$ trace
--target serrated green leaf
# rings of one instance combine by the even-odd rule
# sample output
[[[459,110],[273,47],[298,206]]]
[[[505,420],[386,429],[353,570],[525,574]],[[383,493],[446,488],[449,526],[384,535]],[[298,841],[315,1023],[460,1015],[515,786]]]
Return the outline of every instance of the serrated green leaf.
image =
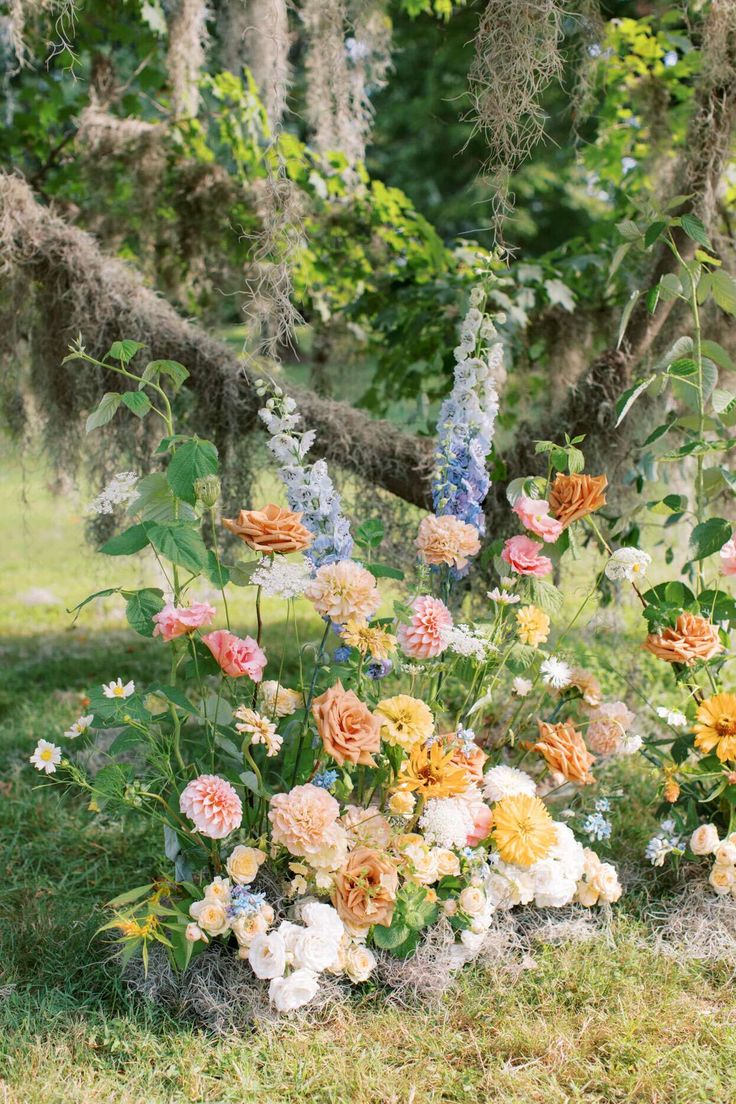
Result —
[[[195,438],[177,447],[167,468],[167,479],[176,496],[192,505],[196,504],[196,495],[194,489],[194,482],[201,477],[216,474],[218,469],[218,455],[216,447],[211,442]]]
[[[685,213],[680,218],[680,223],[682,228],[686,235],[699,244],[707,248],[712,248],[711,244],[704,226],[700,219],[689,213]]]
[[[146,522],[143,526],[148,539],[154,548],[173,563],[183,567],[195,574],[199,574],[205,569],[207,560],[207,551],[200,532],[184,521],[167,523]]]
[[[114,342],[106,356],[124,363],[129,362],[135,355],[138,351],[144,347],[142,343],[129,339]]]
[[[403,944],[413,933],[407,924],[401,923],[393,923],[389,928],[381,925],[375,925],[373,929],[373,941],[380,949],[391,950]]]
[[[137,417],[142,419],[150,410],[152,405],[149,398],[145,393],[138,391],[123,392],[122,399],[123,404]]]
[[[713,297],[718,305],[723,310],[730,314],[736,314],[736,281],[726,272],[720,270],[710,273],[709,276]]]
[[[99,550],[103,554],[115,556],[122,555],[131,555],[143,549],[148,543],[148,538],[145,526],[141,524],[137,524],[108,540]]]
[[[152,637],[154,630],[153,616],[161,611],[164,605],[163,591],[157,588],[144,588],[131,595],[127,602],[126,609],[126,615],[128,622],[135,631],[145,637]]]
[[[159,382],[160,376],[164,375],[171,379],[174,391],[178,391],[190,374],[186,368],[177,361],[169,360],[157,360],[148,362],[142,374],[143,379],[148,382]]]
[[[654,221],[647,229],[644,236],[644,243],[647,248],[654,244],[667,227],[668,223],[665,221]]]
[[[718,414],[729,413],[736,408],[736,396],[731,392],[723,389],[715,388],[712,394],[711,399],[713,410]]]
[[[88,417],[85,424],[86,433],[103,426],[107,424],[111,421],[118,409],[122,400],[121,393],[109,392],[104,394],[97,407]]]
[[[563,595],[555,585],[542,579],[530,577],[530,592],[532,602],[547,613],[558,614],[563,607]]]
[[[196,517],[194,511],[188,503],[177,502],[164,472],[155,472],[139,480],[136,489],[137,498],[128,506],[127,514],[140,516],[143,521],[168,522],[178,520],[192,520]]]
[[[389,578],[399,580],[403,580],[405,577],[404,573],[398,569],[388,565],[378,564],[366,564],[365,567],[375,578]]]
[[[638,380],[633,386],[628,389],[621,395],[616,404],[616,408],[617,419],[615,425],[615,429],[619,426],[626,416],[633,405],[641,395],[649,388],[656,378],[656,374],[653,374],[646,378]]]
[[[719,551],[732,535],[732,528],[729,522],[722,518],[715,517],[696,525],[691,534],[690,543],[692,551],[691,556],[692,560],[701,560]]]

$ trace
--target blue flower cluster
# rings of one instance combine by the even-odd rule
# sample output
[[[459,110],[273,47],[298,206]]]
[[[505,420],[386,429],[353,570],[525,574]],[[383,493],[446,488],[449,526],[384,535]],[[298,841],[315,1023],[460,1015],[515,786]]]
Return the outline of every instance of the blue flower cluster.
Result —
[[[250,891],[247,886],[235,886],[231,893],[231,902],[227,910],[229,918],[233,919],[239,916],[248,916],[259,912],[266,900],[266,893],[258,893]]]
[[[312,780],[312,784],[317,787],[325,789],[329,791],[336,782],[338,777],[338,772],[333,769],[329,769],[315,776]]]

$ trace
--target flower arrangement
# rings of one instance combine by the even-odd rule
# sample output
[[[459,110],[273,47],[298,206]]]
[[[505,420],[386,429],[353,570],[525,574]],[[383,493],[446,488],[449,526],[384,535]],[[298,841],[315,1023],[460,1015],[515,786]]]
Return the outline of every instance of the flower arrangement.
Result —
[[[130,525],[101,548],[105,555],[126,556],[152,548],[167,588],[119,589],[131,627],[170,652],[170,680],[143,687],[122,676],[89,694],[88,711],[67,729],[64,749],[41,740],[30,761],[52,781],[69,781],[89,796],[92,809],[125,807],[161,827],[168,875],[108,903],[124,962],[158,943],[181,971],[214,940],[224,942],[267,987],[273,1008],[285,1013],[310,1003],[327,973],[366,983],[380,954],[410,956],[430,928],[444,918],[455,933],[454,958],[458,967],[478,954],[497,911],[525,904],[543,908],[615,902],[622,892],[614,868],[581,844],[554,808],[590,786],[602,759],[637,747],[628,730],[633,717],[622,703],[604,703],[595,677],[566,661],[561,633],[556,653],[545,649],[563,599],[548,577],[581,522],[604,503],[605,478],[585,476],[576,442],[539,450],[549,456],[549,474],[508,489],[523,532],[495,548],[499,583],[480,601],[457,582],[481,550],[482,508],[498,397],[494,377],[503,354],[479,288],[461,328],[454,389],[440,416],[434,510],[418,526],[416,571],[409,582],[400,571],[375,560],[383,528],[372,519],[352,530],[323,461],[309,461],[315,434],[301,429],[296,404],[277,387],[262,384],[262,417],[286,492],[287,507],[271,503],[218,522],[218,458],[212,443],[175,433],[171,399],[187,378],[184,367],[162,360],[135,371],[136,342],[117,342],[102,363],[137,388],[106,396],[88,424],[94,430],[121,408],[163,419],[162,467],[125,491]],[[284,659],[273,655],[261,607],[264,594],[282,602],[287,626],[295,625],[294,602],[309,605],[322,639],[299,649],[299,674],[284,678]],[[245,635],[233,622],[226,594],[233,584],[252,588],[255,630]],[[75,751],[107,730],[115,730],[103,768],[91,774]],[[606,800],[600,799],[587,837],[606,840]],[[71,355],[91,360],[79,345]]]

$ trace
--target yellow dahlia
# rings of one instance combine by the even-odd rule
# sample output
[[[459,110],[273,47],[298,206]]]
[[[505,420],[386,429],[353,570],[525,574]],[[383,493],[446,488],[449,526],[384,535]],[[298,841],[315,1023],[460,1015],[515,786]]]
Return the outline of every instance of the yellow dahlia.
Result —
[[[492,836],[501,859],[515,865],[527,867],[546,857],[550,850],[557,842],[557,833],[551,817],[545,805],[539,798],[522,793],[502,799],[494,806]]]
[[[696,735],[695,746],[702,751],[708,753],[714,750],[721,762],[736,761],[736,695],[731,693],[721,693],[710,697],[701,703],[697,710],[694,728]]]
[[[415,744],[426,742],[432,734],[434,723],[433,715],[428,706],[422,701],[406,694],[400,694],[379,702],[374,712],[381,722],[381,737],[392,746],[399,746],[409,752]]]
[[[395,649],[397,641],[395,636],[378,626],[371,626],[366,622],[351,617],[342,630],[342,638],[346,645],[357,648],[362,656],[369,655],[376,660],[386,660]]]
[[[468,779],[466,770],[453,762],[454,747],[447,748],[437,741],[429,747],[425,744],[415,744],[411,749],[409,757],[402,763],[398,779],[398,789],[415,792],[425,799],[449,797],[462,793],[468,788]]]
[[[550,619],[545,612],[534,606],[530,605],[519,609],[516,613],[517,630],[520,641],[524,644],[534,647],[547,641],[550,629]]]

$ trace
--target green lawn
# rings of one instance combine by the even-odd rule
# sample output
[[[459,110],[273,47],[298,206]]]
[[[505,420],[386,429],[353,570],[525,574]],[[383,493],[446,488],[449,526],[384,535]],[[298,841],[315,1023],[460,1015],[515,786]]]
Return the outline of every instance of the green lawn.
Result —
[[[114,599],[86,609],[75,628],[64,610],[93,590],[118,581],[118,564],[107,563],[82,547],[83,499],[49,494],[41,462],[29,458],[24,505],[18,468],[1,456],[0,537],[3,551],[0,603],[0,847],[4,859],[0,903],[0,1102],[11,1104],[181,1102],[400,1104],[497,1101],[503,1104],[634,1101],[667,1104],[725,1104],[736,1099],[736,1011],[728,966],[681,965],[652,951],[646,892],[634,889],[615,911],[613,925],[590,942],[534,945],[526,969],[468,970],[440,1010],[399,1012],[372,995],[351,1001],[312,1026],[299,1019],[261,1028],[246,1037],[219,1039],[127,994],[107,946],[93,935],[102,920],[99,903],[156,873],[158,845],[138,824],[91,813],[78,798],[42,786],[26,762],[38,736],[53,739],[78,713],[80,696],[91,685],[116,676],[151,679],[161,661],[161,647],[127,633]],[[615,842],[638,854],[654,823],[646,808],[647,787],[640,764],[626,764],[617,777],[625,796],[616,809]],[[248,628],[244,605],[235,604],[239,627]],[[303,613],[304,634],[316,624]],[[668,892],[668,879],[659,876],[659,891]],[[144,576],[156,578],[151,563]]]

